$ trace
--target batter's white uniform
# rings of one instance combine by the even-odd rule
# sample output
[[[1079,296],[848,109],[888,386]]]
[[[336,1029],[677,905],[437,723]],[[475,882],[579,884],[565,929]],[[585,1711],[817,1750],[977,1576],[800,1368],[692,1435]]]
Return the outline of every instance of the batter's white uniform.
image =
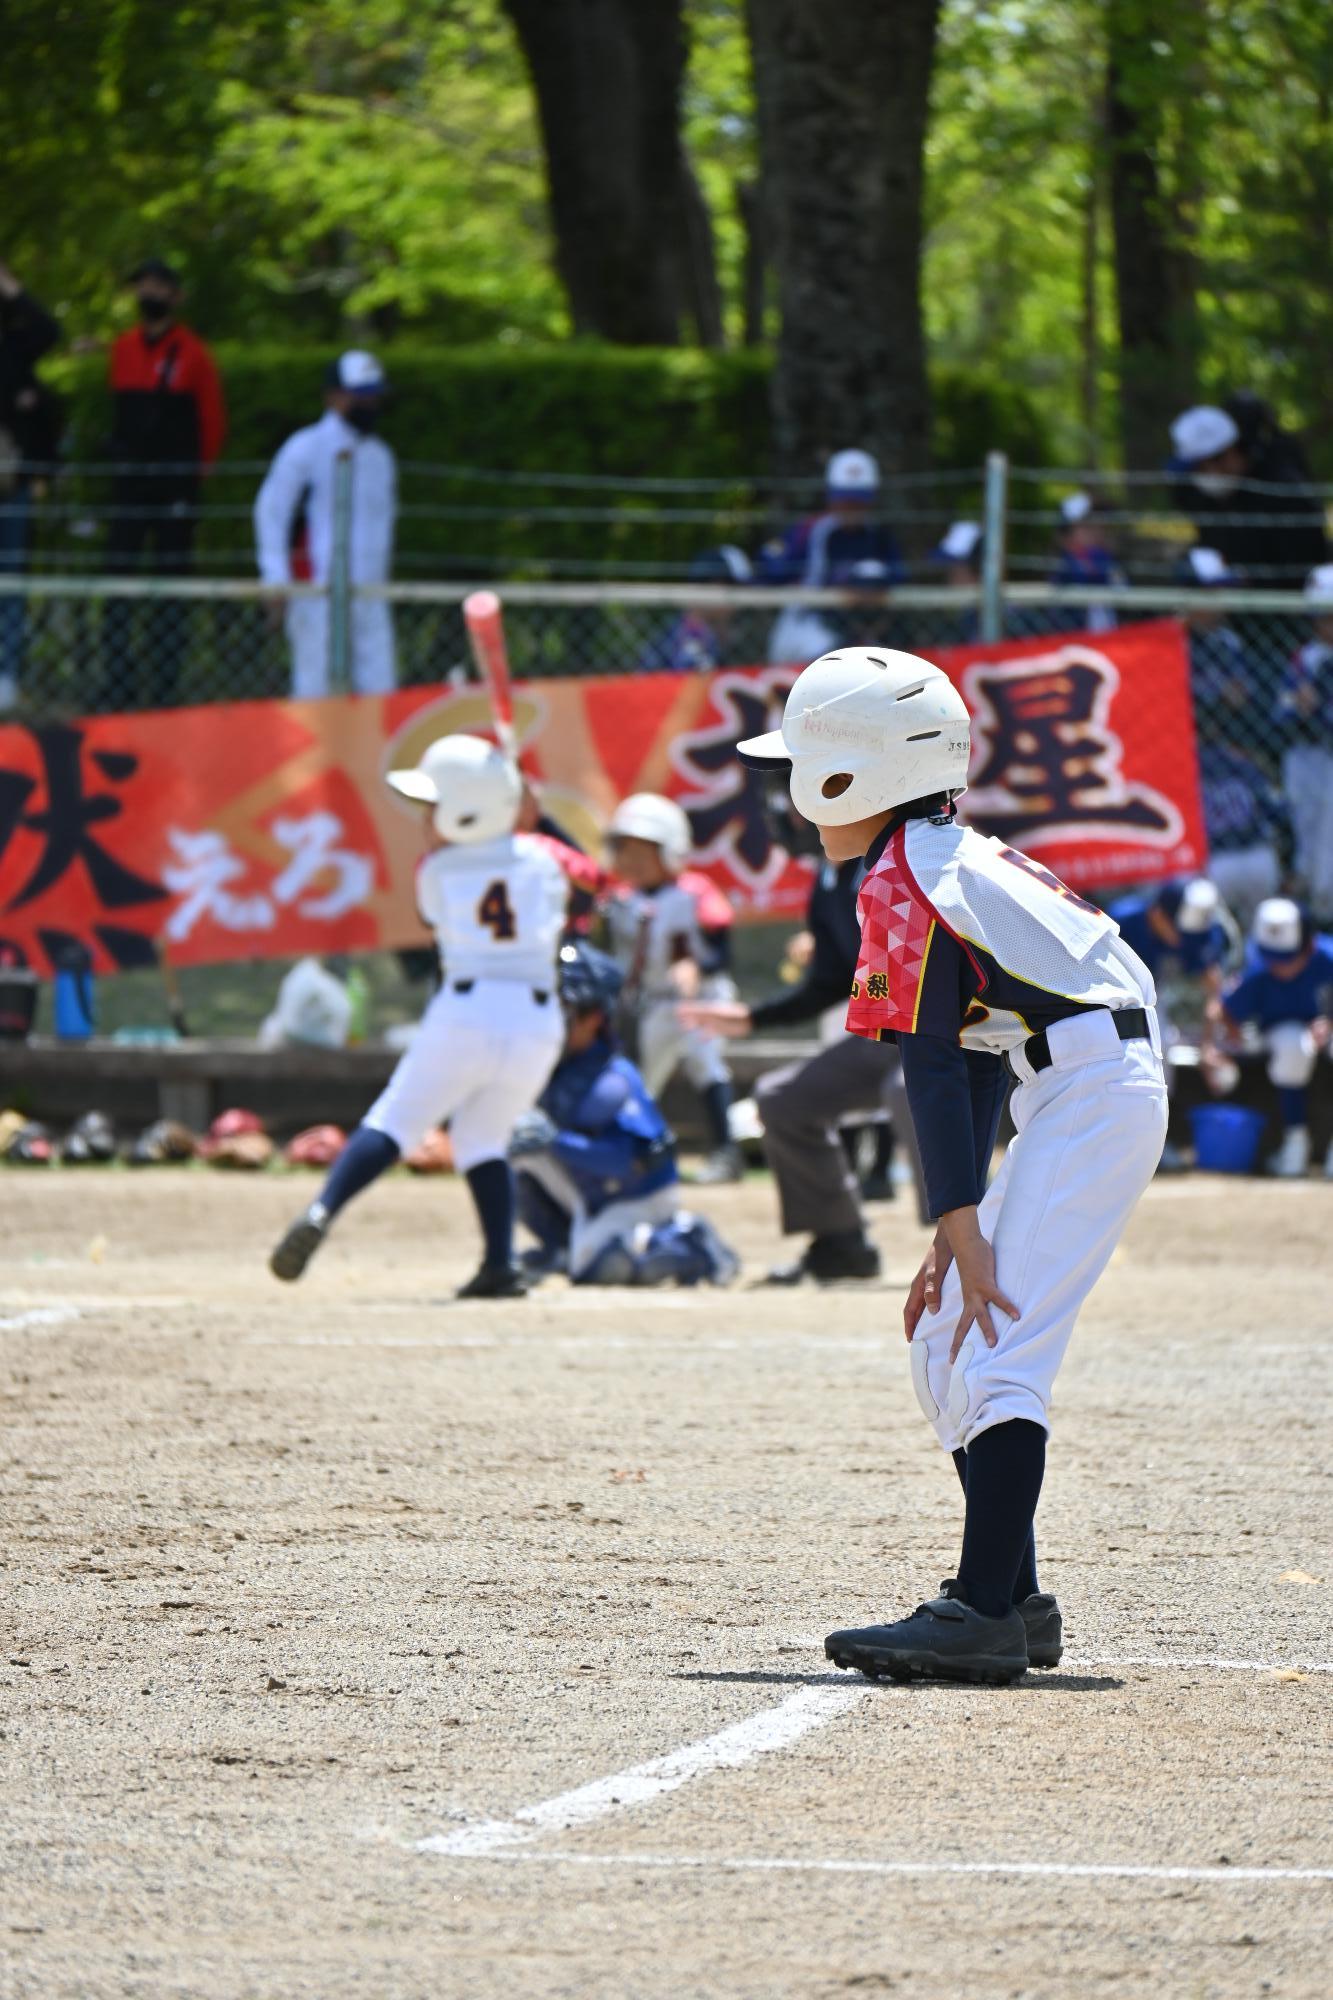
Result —
[[[304,498],[312,582],[327,587],[331,575],[334,546],[334,499],[337,464],[345,456],[350,459],[351,489],[348,560],[352,585],[387,582],[390,574],[396,510],[396,460],[384,440],[358,431],[332,409],[318,422],[294,433],[277,453],[255,501],[254,514],[259,571],[264,582],[277,586],[291,583],[291,532],[297,509]],[[330,603],[325,596],[294,599],[287,605],[285,628],[292,652],[292,695],[298,699],[318,699],[329,694]],[[350,681],[357,693],[391,692],[396,681],[392,618],[387,602],[361,599],[353,595],[350,622]]]
[[[464,1173],[485,1161],[504,1158],[513,1125],[537,1101],[563,1045],[564,1031],[558,992],[557,961],[570,887],[562,869],[542,841],[517,832],[489,842],[441,848],[421,863],[416,890],[423,920],[436,931],[445,979],[384,1091],[363,1121],[409,1153],[431,1128],[448,1120],[456,1165]]]
[[[654,890],[628,891],[613,899],[606,910],[612,952],[625,972],[625,999],[637,1016],[638,1066],[651,1096],[659,1096],[677,1067],[683,1065],[692,1084],[699,1090],[730,1081],[721,1038],[683,1027],[678,1017],[681,995],[671,980],[671,967],[687,958],[702,966],[709,958],[696,893],[681,880],[671,880]],[[735,985],[726,973],[703,974],[698,997],[707,1000],[733,1000]]]
[[[1010,1105],[1017,1133],[979,1207],[980,1228],[994,1247],[998,1286],[1020,1309],[1014,1320],[991,1308],[999,1343],[993,1350],[973,1327],[953,1364],[948,1357],[963,1305],[957,1271],[950,1267],[937,1312],[922,1316],[910,1345],[915,1391],[943,1446],[953,1452],[996,1424],[1022,1418],[1048,1426],[1052,1386],[1079,1311],[1158,1164],[1166,1132],[1167,1103],[1151,974],[1104,913],[1083,902],[1028,858],[954,822],[915,820],[894,833],[860,890],[862,945],[848,1021],[861,1034],[897,1033],[934,1214],[975,1202],[988,1162],[948,1158],[945,1127],[988,1154],[1002,1095],[997,1055],[1006,1054],[1017,1083]],[[1115,1016],[1142,1012],[1136,1038],[1121,1039]],[[1033,1066],[1031,1035],[1045,1032],[1050,1066]],[[969,1064],[960,1049],[983,1057]]]

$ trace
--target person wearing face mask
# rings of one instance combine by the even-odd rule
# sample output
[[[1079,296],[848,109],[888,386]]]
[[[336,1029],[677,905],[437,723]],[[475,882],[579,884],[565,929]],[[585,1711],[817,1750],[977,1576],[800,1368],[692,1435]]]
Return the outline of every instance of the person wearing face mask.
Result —
[[[1244,430],[1231,409],[1202,404],[1184,411],[1171,426],[1172,457],[1167,470],[1178,476],[1172,501],[1193,519],[1202,544],[1215,551],[1243,583],[1258,588],[1298,588],[1307,572],[1327,559],[1322,504],[1317,493],[1302,479],[1300,450],[1279,451],[1253,425]]]
[[[282,607],[292,658],[292,696],[310,700],[330,694],[330,621],[328,596],[284,599],[285,588],[304,575],[322,587],[330,582],[334,550],[336,481],[340,460],[350,465],[349,571],[353,586],[387,582],[391,567],[396,507],[396,459],[390,447],[375,434],[387,389],[385,375],[373,354],[352,349],[331,365],[326,380],[324,416],[290,436],[273,460],[253,506],[258,565],[263,581],[275,590],[274,604]],[[351,687],[360,694],[391,692],[396,680],[392,618],[386,601],[352,597],[349,657]],[[305,524],[304,561],[294,554],[294,531],[303,508]]]
[[[140,323],[120,335],[110,351],[109,382],[113,400],[111,521],[107,554],[110,573],[180,576],[191,568],[201,479],[219,456],[227,426],[219,372],[207,346],[179,317],[183,288],[180,272],[159,258],[148,258],[130,272]],[[135,606],[122,598],[107,607],[104,707],[175,706],[188,631],[183,601],[166,599],[148,605],[137,645],[134,641]]]

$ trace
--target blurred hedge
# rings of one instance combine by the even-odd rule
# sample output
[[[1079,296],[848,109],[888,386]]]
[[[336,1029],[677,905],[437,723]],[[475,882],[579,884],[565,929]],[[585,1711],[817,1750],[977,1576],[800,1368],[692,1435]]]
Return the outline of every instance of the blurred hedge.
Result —
[[[723,479],[736,482],[717,495],[662,496],[560,491],[538,481],[499,484],[405,469],[399,569],[401,574],[456,575],[486,564],[538,574],[550,563],[683,565],[697,549],[728,537],[753,547],[760,533],[730,510],[770,504],[763,482],[771,464],[767,354],[628,349],[573,342],[550,348],[433,348],[404,343],[383,350],[394,393],[383,430],[404,462],[488,471]],[[325,356],[310,348],[218,346],[229,411],[225,458],[207,492],[208,518],[201,539],[209,568],[250,570],[249,511],[256,478],[236,462],[268,459],[289,431],[319,414]],[[984,454],[997,446],[1027,466],[1046,463],[1050,443],[1029,395],[1008,381],[945,364],[933,373],[935,463],[939,470],[976,472],[977,488],[935,495],[934,506],[949,513],[977,503]],[[72,461],[100,460],[107,450],[108,412],[102,356],[56,360],[44,372],[67,399],[66,456]],[[70,473],[40,531],[43,562],[51,568],[77,549],[84,567],[95,556],[96,536],[72,542],[65,509],[106,500],[105,480]],[[610,522],[536,517],[533,509],[614,509]],[[698,510],[706,519],[678,521],[643,518],[663,505]],[[794,512],[791,499],[772,503],[775,519]]]

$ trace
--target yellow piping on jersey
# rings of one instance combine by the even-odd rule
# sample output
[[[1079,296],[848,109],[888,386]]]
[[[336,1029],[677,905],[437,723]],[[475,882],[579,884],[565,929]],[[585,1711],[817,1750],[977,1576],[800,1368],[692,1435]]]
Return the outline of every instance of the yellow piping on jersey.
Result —
[[[929,955],[938,926],[938,921],[932,917],[923,951],[917,981],[912,1020],[911,1032],[915,1033],[921,1000],[924,987]]]
[[[1048,988],[1026,975],[1015,972],[1000,961],[992,948],[973,938],[952,923],[950,927],[956,937],[965,942],[976,951],[993,960],[1000,970],[1006,972],[1008,976],[1051,996],[1068,1000],[1077,1005],[1095,1007],[1106,1003],[1090,1002],[1083,996],[1069,994],[1060,989]]]

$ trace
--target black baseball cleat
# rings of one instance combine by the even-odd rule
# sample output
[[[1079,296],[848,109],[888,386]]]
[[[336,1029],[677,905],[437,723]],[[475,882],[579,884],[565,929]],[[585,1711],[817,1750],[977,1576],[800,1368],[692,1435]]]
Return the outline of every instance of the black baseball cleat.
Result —
[[[318,1203],[314,1203],[290,1226],[270,1256],[269,1267],[274,1276],[286,1282],[298,1280],[326,1236],[331,1218]]]
[[[1063,1632],[1061,1612],[1055,1597],[1044,1593],[1033,1593],[1016,1606],[1024,1622],[1030,1667],[1038,1669],[1052,1669],[1059,1665],[1063,1649]]]
[[[869,1281],[879,1278],[881,1271],[880,1255],[876,1247],[861,1235],[849,1233],[814,1237],[801,1257],[793,1263],[771,1269],[763,1282],[774,1286],[794,1286],[809,1278],[820,1284]]]
[[[1027,1644],[1029,1666],[1036,1669],[1052,1669],[1059,1664],[1063,1649],[1062,1615],[1055,1596],[1044,1593],[1034,1593],[1015,1605],[1023,1620]],[[941,1585],[941,1595],[948,1597],[956,1595],[958,1587],[956,1578],[946,1578]]]
[[[854,1669],[872,1679],[887,1678],[904,1682],[915,1678],[1006,1685],[1020,1678],[1029,1665],[1024,1622],[1017,1608],[998,1618],[984,1616],[958,1598],[945,1596],[922,1605],[909,1617],[892,1624],[834,1632],[825,1640],[825,1653],[840,1669]]]
[[[513,1299],[526,1297],[529,1283],[518,1266],[483,1263],[470,1280],[454,1294],[458,1300],[477,1299]]]

